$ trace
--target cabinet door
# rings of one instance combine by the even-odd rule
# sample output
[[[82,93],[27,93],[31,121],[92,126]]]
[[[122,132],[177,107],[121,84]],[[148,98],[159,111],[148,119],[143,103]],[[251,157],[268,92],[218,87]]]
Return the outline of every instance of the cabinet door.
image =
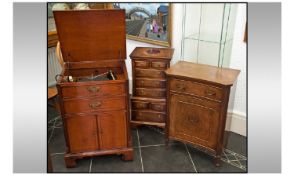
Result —
[[[97,127],[96,116],[92,115],[67,115],[65,119],[66,121],[67,133],[69,144],[68,143],[69,147],[71,153],[76,153],[80,152],[96,150],[100,147],[98,146],[97,133]]]
[[[212,148],[215,148],[217,140],[217,133],[219,125],[219,118],[220,116],[218,110],[210,107],[205,106],[201,104],[201,100],[192,98],[188,96],[182,95],[171,95],[170,104],[171,105],[170,110],[170,125],[169,130],[170,136],[177,138],[194,143],[200,145]]]
[[[102,149],[112,149],[126,147],[127,145],[127,140],[126,119],[126,112],[124,111],[111,111],[113,112],[101,113],[99,114],[98,118],[98,122],[99,130],[98,128],[99,133],[100,147]]]

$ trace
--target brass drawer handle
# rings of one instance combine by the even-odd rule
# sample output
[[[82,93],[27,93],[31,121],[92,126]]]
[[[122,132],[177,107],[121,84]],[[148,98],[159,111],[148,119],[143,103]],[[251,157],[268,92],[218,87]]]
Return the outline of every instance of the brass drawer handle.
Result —
[[[88,87],[87,86],[87,90],[92,93],[95,93],[100,91],[100,87],[92,86]]]
[[[216,92],[211,90],[206,90],[205,93],[206,95],[211,96],[212,96],[216,95]]]
[[[198,123],[199,121],[199,120],[198,116],[192,117],[194,116],[189,116],[188,119],[188,121],[194,124]]]
[[[178,85],[176,86],[179,90],[183,91],[186,90],[186,87],[183,85]]]
[[[164,74],[160,71],[159,73],[158,71],[158,75],[161,76]]]
[[[143,104],[139,104],[138,103],[137,108],[144,108],[146,106]]]
[[[154,105],[154,107],[152,108],[159,110],[163,110],[163,106],[161,105]]]
[[[96,108],[101,106],[101,102],[95,102],[97,103],[92,103],[88,105],[92,108]]]

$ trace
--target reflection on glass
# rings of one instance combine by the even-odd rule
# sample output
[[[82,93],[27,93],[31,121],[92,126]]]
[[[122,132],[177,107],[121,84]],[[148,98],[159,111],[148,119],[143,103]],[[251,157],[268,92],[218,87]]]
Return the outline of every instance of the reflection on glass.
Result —
[[[229,3],[196,3],[194,4],[183,4],[183,25],[182,48],[182,59],[193,62],[198,63],[212,65],[222,67],[229,67],[230,59],[234,29],[236,16],[237,4]]]

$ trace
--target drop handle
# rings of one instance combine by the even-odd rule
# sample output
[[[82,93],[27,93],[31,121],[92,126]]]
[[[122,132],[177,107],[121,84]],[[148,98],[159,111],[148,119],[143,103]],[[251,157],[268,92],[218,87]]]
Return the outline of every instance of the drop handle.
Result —
[[[183,85],[177,85],[177,88],[180,90],[185,90],[187,88]]]
[[[89,105],[92,109],[95,108],[100,107],[101,106],[101,102],[96,102],[94,103],[90,103]]]
[[[206,95],[211,96],[212,96],[216,95],[216,92],[211,90],[206,90],[205,93]]]
[[[88,91],[92,93],[95,93],[100,91],[100,87],[92,86],[91,86],[87,88]]]
[[[198,123],[199,120],[198,117],[194,117],[190,116],[189,118],[188,116],[188,121],[192,123]]]

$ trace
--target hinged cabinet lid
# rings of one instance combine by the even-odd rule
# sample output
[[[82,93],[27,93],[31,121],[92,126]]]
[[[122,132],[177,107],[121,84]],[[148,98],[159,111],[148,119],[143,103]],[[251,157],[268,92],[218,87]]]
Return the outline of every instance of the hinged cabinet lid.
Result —
[[[61,50],[64,61],[68,63],[75,62],[87,62],[109,60],[119,60],[126,59],[126,45],[125,22],[125,10],[116,10],[81,10],[59,11],[54,11],[54,15],[58,36],[60,42]]]

